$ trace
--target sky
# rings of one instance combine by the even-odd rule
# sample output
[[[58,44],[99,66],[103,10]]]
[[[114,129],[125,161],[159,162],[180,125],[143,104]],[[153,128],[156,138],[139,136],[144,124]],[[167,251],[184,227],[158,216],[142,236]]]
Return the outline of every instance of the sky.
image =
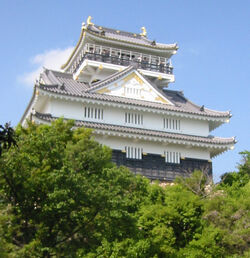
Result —
[[[211,132],[213,135],[225,137],[236,136],[237,142],[235,149],[222,154],[213,159],[213,170],[215,183],[224,172],[234,171],[242,159],[238,152],[250,149],[250,91],[249,87],[250,75],[250,0],[211,0],[207,1],[195,0],[128,0],[124,1],[114,0],[93,0],[89,1],[81,0],[45,0],[41,1],[25,0],[0,0],[0,29],[1,33],[0,52],[0,125],[10,121],[13,127],[18,124],[32,95],[35,79],[43,67],[58,69],[67,59],[79,39],[82,22],[86,22],[89,15],[93,17],[92,22],[99,25],[135,33],[139,33],[142,26],[146,27],[148,34],[148,38],[163,43],[178,43],[179,49],[176,55],[172,57],[176,82],[169,85],[169,89],[178,90],[183,90],[186,97],[197,104],[220,111],[231,110],[233,116],[230,122]]]

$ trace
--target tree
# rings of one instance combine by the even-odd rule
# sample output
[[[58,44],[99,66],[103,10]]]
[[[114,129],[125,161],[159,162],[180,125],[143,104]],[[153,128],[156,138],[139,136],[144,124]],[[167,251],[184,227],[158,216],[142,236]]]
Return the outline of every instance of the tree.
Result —
[[[242,163],[238,165],[238,172],[232,172],[226,173],[221,176],[221,181],[220,186],[222,186],[224,188],[228,187],[233,189],[237,190],[238,187],[242,187],[248,183],[250,178],[250,152],[248,151],[240,152],[241,156],[242,154]]]
[[[2,153],[3,148],[4,149],[6,149],[11,147],[11,145],[16,145],[16,141],[14,137],[14,131],[12,127],[10,127],[10,123],[6,123],[5,126],[0,125],[0,157]]]
[[[150,252],[148,257],[152,257],[156,254],[160,257],[176,257],[179,250],[187,245],[193,238],[196,233],[200,232],[201,228],[201,218],[203,211],[203,204],[197,196],[183,188],[181,185],[172,186],[166,187],[164,191],[164,201],[144,206],[141,210],[138,222],[142,232],[143,238],[148,240],[150,243]]]
[[[188,245],[194,238],[194,237],[202,232],[202,224],[203,204],[199,197],[184,188],[180,185],[171,186],[163,188],[155,184],[148,186],[148,193],[141,205],[141,207],[137,213],[137,225],[138,229],[137,234],[132,237],[134,238],[127,238],[121,241],[117,241],[110,243],[105,242],[102,247],[97,251],[101,252],[92,257],[139,257],[143,258],[152,257],[184,257],[179,255],[180,251]],[[102,255],[105,253],[109,255],[106,256]]]
[[[71,121],[66,123],[61,119],[49,125],[40,126],[29,123],[28,128],[17,127],[16,134],[18,147],[12,146],[8,151],[4,149],[0,162],[0,203],[1,207],[0,221],[5,222],[0,225],[0,237],[8,246],[6,251],[18,257],[50,257],[54,255],[62,257],[75,257],[77,253],[84,256],[101,245],[104,240],[111,242],[116,239],[119,241],[126,237],[132,237],[136,229],[136,220],[134,215],[146,193],[147,180],[134,176],[127,168],[118,168],[111,163],[111,150],[94,141],[90,130],[82,128],[76,130],[72,130],[74,123]]]
[[[203,173],[196,171],[188,178],[177,179],[174,185],[165,188],[144,178],[135,176],[125,167],[117,167],[111,163],[111,150],[94,141],[91,130],[82,128],[73,130],[73,121],[64,122],[61,118],[50,125],[37,125],[29,123],[27,128],[17,127],[16,131],[11,133],[15,142],[3,146],[0,160],[0,257],[148,257],[225,257],[235,255],[235,257],[247,257],[249,253],[250,220],[249,215],[250,204],[249,159],[249,152],[243,152],[244,161],[239,167],[239,172],[234,172],[217,186],[213,185],[210,194],[206,194],[206,185],[209,180]]]
[[[179,184],[181,185],[188,190],[189,190],[196,195],[200,196],[204,198],[205,197],[209,194],[210,190],[209,188],[213,185],[212,184],[211,176],[210,176],[204,171],[194,170],[190,177],[177,177],[175,181]]]

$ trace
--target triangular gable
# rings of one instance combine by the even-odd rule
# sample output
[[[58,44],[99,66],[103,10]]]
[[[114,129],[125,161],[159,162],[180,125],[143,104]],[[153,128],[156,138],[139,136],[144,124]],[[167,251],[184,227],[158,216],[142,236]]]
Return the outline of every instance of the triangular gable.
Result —
[[[156,86],[151,85],[149,81],[144,78],[138,71],[133,70],[121,77],[117,76],[119,78],[112,80],[110,82],[103,84],[100,81],[100,87],[95,87],[89,91],[101,94],[105,94],[109,95],[129,98],[142,100],[147,101],[162,103],[170,105],[173,105],[160,91]]]

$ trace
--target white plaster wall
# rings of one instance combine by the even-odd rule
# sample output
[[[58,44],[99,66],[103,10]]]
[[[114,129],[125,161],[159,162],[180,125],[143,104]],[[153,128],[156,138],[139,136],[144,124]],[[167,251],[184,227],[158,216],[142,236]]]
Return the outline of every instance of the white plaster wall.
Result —
[[[154,154],[163,155],[165,150],[166,151],[170,151],[181,152],[181,157],[210,160],[210,155],[209,151],[203,148],[188,148],[184,146],[176,145],[168,144],[170,145],[155,143],[156,142],[136,141],[127,138],[109,137],[104,137],[96,134],[95,138],[98,142],[104,145],[108,146],[112,149],[123,150],[125,150],[125,146],[128,146],[139,147],[143,148],[143,152]]]
[[[106,107],[104,114],[105,122],[111,124],[115,123],[121,125],[128,125],[141,128],[155,130],[170,132],[202,136],[208,136],[209,132],[209,125],[207,121],[194,120],[190,120],[177,117],[159,115],[159,114],[150,113],[142,112],[138,112],[130,110],[122,110],[111,108],[107,109]],[[126,124],[125,121],[125,112],[130,113],[135,113],[142,114],[143,116],[143,125],[138,125]],[[180,120],[181,121],[180,126],[180,130],[168,129],[164,129],[163,124],[163,120],[164,118],[168,118]]]
[[[48,101],[46,102],[41,106],[39,111],[42,113],[51,113],[51,103],[52,102]]]
[[[203,136],[208,136],[209,134],[209,125],[208,121],[194,120],[182,119],[181,122],[181,132],[187,134]]]
[[[73,102],[57,99],[51,98],[51,102],[50,106],[51,108],[51,112],[52,116],[58,117],[62,117],[63,116],[65,118],[74,119],[83,120],[83,104],[78,102]]]
[[[36,101],[33,107],[36,111],[43,113],[51,113],[50,106],[51,102],[49,101],[49,97],[47,96],[42,96],[44,95],[40,96],[39,95],[38,101]]]
[[[93,121],[124,126],[128,126],[147,129],[163,131],[178,133],[194,135],[201,136],[208,136],[209,132],[209,125],[207,121],[194,120],[190,120],[182,118],[175,117],[145,112],[136,112],[135,110],[112,108],[114,107],[101,106],[86,104],[78,102],[66,101],[64,100],[51,98],[50,101],[46,107],[43,109],[49,111],[54,116],[59,117],[63,116],[66,118],[76,119],[80,120]],[[104,109],[103,116],[103,120],[88,119],[84,118],[84,106],[97,107]],[[143,125],[127,124],[125,122],[125,112],[130,113],[135,113],[143,115]],[[163,129],[163,117],[168,118],[181,120],[181,126],[180,130]]]

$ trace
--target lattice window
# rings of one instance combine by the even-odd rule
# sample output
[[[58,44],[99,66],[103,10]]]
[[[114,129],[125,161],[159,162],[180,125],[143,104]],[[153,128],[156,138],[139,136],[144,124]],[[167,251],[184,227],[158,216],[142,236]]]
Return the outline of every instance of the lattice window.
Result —
[[[179,152],[170,151],[166,151],[164,152],[165,158],[165,162],[168,163],[173,163],[180,164],[181,153]]]
[[[142,125],[143,125],[143,115],[134,113],[127,113],[126,111],[125,116],[125,123],[127,124]]]
[[[142,90],[137,88],[137,87],[126,86],[125,88],[124,86],[124,90],[125,96],[128,95],[137,96],[141,96],[141,92]]]
[[[84,118],[92,119],[97,120],[103,120],[103,109],[94,107],[89,107],[85,106],[84,109]]]
[[[139,147],[127,146],[125,146],[126,156],[126,158],[135,159],[142,159],[142,157],[143,149]]]
[[[174,130],[179,131],[181,128],[181,124],[180,120],[176,119],[167,118],[163,118],[163,128],[166,129]]]

